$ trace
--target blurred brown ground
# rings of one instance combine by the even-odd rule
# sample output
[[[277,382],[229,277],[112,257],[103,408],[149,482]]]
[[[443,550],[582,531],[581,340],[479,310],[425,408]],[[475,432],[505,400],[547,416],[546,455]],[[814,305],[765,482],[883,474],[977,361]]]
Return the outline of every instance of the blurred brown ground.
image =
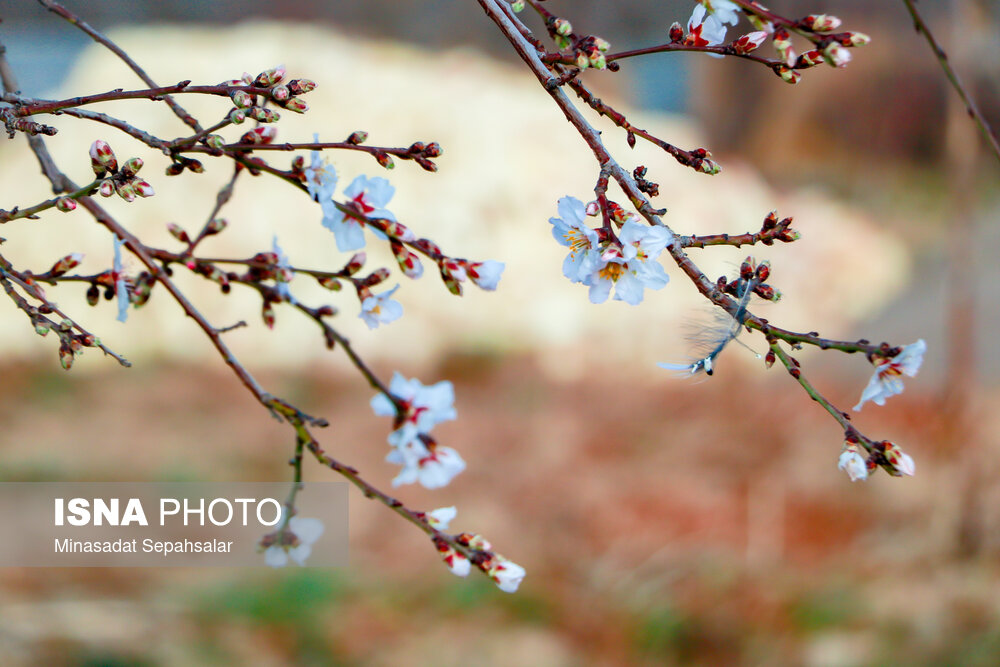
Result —
[[[880,2],[871,59],[862,51],[847,72],[818,72],[796,89],[704,58],[693,65],[707,83],[694,111],[719,135],[712,150],[759,164],[781,189],[819,183],[834,196],[859,203],[907,242],[921,264],[920,281],[875,321],[859,325],[858,335],[909,341],[931,329],[937,339],[927,369],[883,408],[868,406],[855,420],[867,433],[899,442],[917,461],[917,477],[852,484],[835,468],[840,432],[781,371],[730,369],[699,385],[632,375],[591,358],[578,378],[553,378],[533,356],[454,352],[415,374],[424,381],[454,380],[460,420],[438,427],[442,442],[459,448],[470,468],[443,492],[406,487],[398,495],[416,507],[458,506],[455,528],[482,531],[500,551],[528,568],[520,593],[508,597],[474,573],[467,582],[451,577],[425,539],[375,503],[352,496],[352,566],[342,571],[90,570],[0,570],[0,665],[817,665],[997,665],[1000,652],[1000,407],[992,342],[997,309],[995,272],[996,168],[983,165],[973,188],[983,228],[970,241],[988,262],[976,276],[981,298],[978,375],[965,389],[968,402],[956,408],[938,382],[948,358],[946,265],[941,257],[953,217],[940,128],[946,93],[922,44],[907,40],[902,53],[879,47],[910,34],[909,25]],[[266,416],[224,369],[151,362],[134,369],[68,375],[57,369],[44,340],[45,357],[0,365],[0,478],[7,480],[282,479],[291,445],[286,431]],[[260,379],[274,392],[331,421],[322,444],[385,487],[396,470],[383,462],[387,424],[370,414],[367,390],[357,378],[323,366],[295,374],[263,373]],[[836,403],[851,406],[862,388],[824,355],[813,378]],[[972,77],[995,115],[995,77]],[[853,106],[830,102],[825,85],[838,86],[836,100],[865,100]],[[406,20],[391,12],[379,13],[406,35]],[[832,13],[838,3],[814,3]],[[921,3],[939,11],[951,3]],[[1000,60],[979,61],[985,72]]]
[[[902,444],[919,462],[914,479],[875,478],[853,485],[836,468],[838,431],[783,373],[722,373],[705,382],[634,382],[601,366],[575,381],[552,380],[530,359],[455,354],[421,375],[428,381],[447,376],[455,382],[460,420],[437,428],[441,441],[459,449],[470,465],[446,490],[398,489],[398,496],[418,508],[457,504],[456,530],[483,531],[499,550],[528,568],[528,576],[518,594],[508,597],[475,573],[465,582],[448,574],[428,541],[381,506],[352,496],[352,565],[343,571],[119,570],[9,570],[0,572],[0,643],[5,665],[386,665],[907,664],[992,665],[1000,643],[997,586],[1000,581],[996,419],[977,418],[974,441],[987,482],[981,486],[980,544],[976,554],[963,553],[960,541],[961,453],[939,438],[949,427],[918,377],[883,409],[867,407],[857,421]],[[231,375],[199,367],[155,366],[75,377],[42,364],[4,366],[5,399],[0,405],[0,464],[5,480],[281,480],[292,443],[282,427],[261,413]],[[387,424],[371,415],[361,381],[319,368],[311,372],[261,377],[268,387],[332,422],[320,435],[327,450],[357,466],[368,479],[386,488],[396,468],[382,462]],[[849,403],[861,388],[826,385],[829,395]],[[327,478],[322,470],[307,466],[307,479]]]

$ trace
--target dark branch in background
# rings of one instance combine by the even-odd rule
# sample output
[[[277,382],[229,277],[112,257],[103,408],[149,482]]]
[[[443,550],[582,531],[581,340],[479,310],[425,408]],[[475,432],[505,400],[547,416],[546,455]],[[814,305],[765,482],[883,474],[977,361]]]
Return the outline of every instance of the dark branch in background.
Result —
[[[159,87],[138,64],[121,49],[101,33],[60,4],[52,0],[38,0],[42,6],[79,28],[97,42],[107,48],[119,58],[145,83],[153,89]],[[183,122],[196,131],[200,131],[201,127],[195,119],[173,99],[169,95],[165,95],[163,99],[169,107]]]
[[[908,11],[914,23],[915,30],[924,36],[950,84],[955,90],[965,106],[970,117],[982,133],[995,157],[1000,161],[1000,144],[995,133],[971,97],[966,91],[957,74],[951,66],[947,54],[939,44],[931,31],[917,10],[914,0],[902,0]]]

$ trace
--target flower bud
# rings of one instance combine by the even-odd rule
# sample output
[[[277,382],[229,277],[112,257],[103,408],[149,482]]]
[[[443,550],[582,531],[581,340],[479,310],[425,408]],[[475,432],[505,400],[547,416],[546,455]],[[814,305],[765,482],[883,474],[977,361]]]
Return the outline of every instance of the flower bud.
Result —
[[[587,54],[582,52],[578,52],[576,56],[575,63],[578,68],[582,70],[588,68],[590,64],[590,60]]]
[[[865,481],[868,476],[868,471],[867,458],[859,445],[856,442],[846,441],[839,459],[838,468],[845,471],[852,482],[859,480]]]
[[[343,272],[348,275],[352,275],[358,272],[364,265],[367,259],[367,255],[364,251],[353,254],[343,269]]]
[[[776,355],[774,351],[769,349],[764,358],[766,368],[769,369],[772,367],[776,360]]]
[[[804,18],[801,24],[807,29],[816,32],[828,32],[834,30],[840,26],[842,22],[840,18],[830,15],[821,14],[817,15],[810,15]]]
[[[74,354],[71,348],[64,344],[59,347],[59,353],[60,363],[63,369],[70,370],[74,360]]]
[[[134,177],[144,164],[141,158],[133,157],[126,161],[122,167],[121,170],[122,175],[128,178]]]
[[[558,34],[554,36],[554,40],[557,50],[563,51],[569,49],[572,44],[572,40],[569,38]]]
[[[270,301],[264,300],[262,307],[262,318],[264,323],[269,329],[273,329],[275,322],[275,313]]]
[[[567,20],[562,18],[555,18],[552,25],[552,28],[555,33],[559,35],[566,36],[570,35],[573,31],[571,23]]]
[[[134,193],[140,197],[146,198],[154,196],[155,192],[152,186],[146,181],[142,180],[138,180],[131,183]]]
[[[299,98],[291,98],[282,106],[287,110],[302,114],[308,110],[308,104]]]
[[[257,76],[254,82],[257,85],[261,87],[270,87],[280,82],[286,76],[286,69],[284,65],[279,65],[264,71]]]
[[[208,224],[205,229],[206,235],[212,235],[217,234],[224,230],[228,223],[226,219],[218,218],[213,218]]]
[[[77,207],[77,202],[73,199],[69,197],[59,197],[56,201],[55,206],[59,211],[65,212],[74,211]]]
[[[38,335],[43,337],[47,335],[50,331],[50,327],[43,321],[38,321],[35,325],[35,330]]]
[[[765,260],[758,265],[755,272],[756,279],[764,283],[768,278],[770,274],[770,262]]]
[[[461,544],[478,551],[492,551],[492,544],[479,534],[469,533],[462,533],[456,536],[456,540]]]
[[[245,91],[240,89],[236,89],[229,94],[235,106],[240,109],[245,109],[254,105],[254,100],[252,95]]]
[[[136,196],[136,192],[131,183],[115,184],[115,191],[121,198],[127,202],[133,202]]]
[[[905,454],[901,448],[888,441],[883,441],[875,446],[883,455],[888,464],[887,471],[894,476],[900,476],[904,475],[913,476],[915,473],[915,465],[913,460],[909,455]]]
[[[668,33],[669,38],[672,43],[679,43],[683,40],[685,33],[683,28],[680,23],[674,22],[670,27]]]
[[[167,228],[170,234],[177,240],[183,243],[190,243],[190,238],[187,232],[177,224],[172,222],[167,224]]]
[[[759,47],[764,42],[767,37],[767,33],[763,31],[757,31],[743,35],[732,43],[732,47],[735,53],[740,54],[746,54],[751,52]]]
[[[355,131],[348,137],[346,143],[353,145],[359,145],[367,141],[368,137],[368,132],[364,131]]]
[[[238,108],[234,108],[229,114],[229,119],[231,123],[236,124],[241,124],[245,121],[246,117],[245,113],[242,109]]]
[[[602,53],[596,51],[591,53],[589,60],[590,66],[595,69],[600,70],[606,69],[607,66],[606,59],[603,53]]]
[[[273,126],[261,126],[244,133],[240,139],[240,143],[259,145],[263,145],[270,144],[277,137],[277,128]]]
[[[769,285],[765,285],[757,285],[754,289],[754,293],[755,293],[762,298],[777,303],[782,297],[782,293]]]
[[[835,42],[831,42],[823,51],[823,56],[827,63],[835,67],[845,67],[852,57],[850,51],[839,44]]]
[[[391,248],[395,258],[402,272],[408,277],[415,280],[423,275],[423,267],[417,255],[411,252],[400,243],[396,242],[391,242]]]
[[[769,35],[773,33],[775,29],[773,23],[754,14],[747,14],[746,17],[749,22],[756,30],[763,31],[769,34]]]
[[[852,46],[863,46],[868,44],[871,42],[871,38],[867,34],[854,32],[847,33],[846,41]]]
[[[586,215],[591,217],[599,215],[601,210],[600,207],[600,203],[596,200],[586,203],[585,211]]]
[[[384,152],[379,151],[375,156],[376,159],[379,165],[387,169],[393,169],[395,165],[393,160],[391,156]]]
[[[783,29],[779,29],[774,32],[773,39],[773,45],[780,59],[787,65],[791,66],[796,61],[796,54],[792,44],[791,37],[787,30]]]
[[[595,36],[593,39],[594,46],[602,53],[605,53],[610,50],[610,43],[606,40],[600,37]]]
[[[430,158],[435,158],[439,157],[443,154],[443,150],[441,146],[436,142],[429,142],[424,151],[424,156]]]
[[[801,73],[782,65],[774,69],[775,73],[786,82],[792,84],[796,84],[801,78]]]
[[[802,54],[795,63],[796,68],[803,68],[815,66],[823,62],[822,53],[818,50],[813,49]]]
[[[115,188],[114,181],[110,179],[104,179],[100,184],[98,190],[99,194],[104,197],[109,197],[114,194]]]
[[[290,98],[290,92],[287,86],[279,85],[274,87],[271,91],[271,95],[274,100],[278,102],[284,102]]]
[[[110,146],[102,140],[95,140],[91,146],[89,153],[91,158],[93,171],[99,177],[103,175],[107,172],[116,172],[118,167],[116,157]]]
[[[342,289],[342,285],[340,281],[335,278],[331,277],[320,277],[316,280],[321,286],[327,289],[334,291],[339,291]]]
[[[100,291],[97,285],[92,283],[86,292],[86,300],[89,306],[96,306],[99,301],[100,295]]]
[[[714,175],[721,172],[721,166],[713,160],[707,159],[701,159],[697,167],[698,171],[710,175]]]
[[[365,286],[370,287],[375,286],[389,278],[391,274],[388,268],[380,267],[365,278]]]
[[[511,7],[514,12],[518,13],[524,10],[525,6],[525,0],[514,0],[511,3]]]
[[[221,135],[215,134],[210,134],[205,138],[205,143],[211,148],[221,149],[225,144],[225,139]]]
[[[306,79],[297,79],[289,82],[288,85],[289,90],[292,95],[299,95],[308,93],[315,89],[317,84],[314,81]]]

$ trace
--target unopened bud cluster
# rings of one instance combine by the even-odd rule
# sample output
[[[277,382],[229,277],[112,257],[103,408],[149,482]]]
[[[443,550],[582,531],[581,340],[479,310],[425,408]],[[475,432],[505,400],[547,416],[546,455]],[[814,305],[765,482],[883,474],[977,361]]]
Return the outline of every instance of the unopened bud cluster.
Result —
[[[100,139],[91,144],[90,153],[92,169],[99,179],[103,178],[98,185],[98,193],[105,198],[116,194],[127,202],[132,202],[137,197],[152,197],[155,193],[152,186],[146,181],[136,176],[143,165],[143,161],[139,157],[130,158],[119,168],[118,162],[114,152],[108,144]],[[74,202],[73,207],[65,210],[71,210],[76,207]]]
[[[286,70],[283,64],[262,72],[255,77],[245,72],[240,79],[229,80],[222,83],[234,89],[229,93],[234,106],[228,117],[233,124],[242,124],[248,117],[263,123],[272,123],[280,120],[280,114],[261,105],[262,97],[282,108],[297,113],[305,113],[309,106],[299,97],[315,89],[315,82],[305,79],[286,80]],[[247,91],[247,87],[264,90],[263,92]]]

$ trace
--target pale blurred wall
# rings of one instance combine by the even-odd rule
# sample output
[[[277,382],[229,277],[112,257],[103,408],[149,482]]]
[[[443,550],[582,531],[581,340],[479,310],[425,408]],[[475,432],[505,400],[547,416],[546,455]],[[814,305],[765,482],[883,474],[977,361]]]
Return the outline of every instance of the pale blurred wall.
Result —
[[[309,279],[297,278],[292,290],[307,303],[331,302],[343,310],[334,325],[358,340],[364,354],[425,359],[454,346],[574,349],[593,341],[604,341],[608,358],[633,358],[655,371],[654,361],[684,359],[683,323],[700,314],[701,300],[680,273],[672,269],[673,283],[636,309],[616,301],[596,308],[587,301],[586,290],[560,275],[564,249],[552,240],[548,221],[560,196],[592,197],[594,167],[586,150],[530,76],[468,51],[432,53],[397,44],[359,40],[303,24],[242,24],[232,29],[180,27],[118,29],[113,37],[161,82],[192,77],[212,83],[284,62],[293,76],[312,76],[320,85],[308,98],[313,110],[301,118],[287,113],[279,125],[281,140],[340,139],[356,129],[368,129],[375,144],[404,145],[415,139],[440,141],[445,151],[435,176],[403,162],[386,174],[368,157],[334,154],[343,187],[358,173],[389,176],[399,190],[390,208],[418,233],[435,239],[451,255],[506,261],[507,270],[497,294],[470,289],[462,300],[449,296],[432,270],[417,284],[396,275],[386,284],[404,283],[398,297],[407,309],[403,320],[367,334],[353,296],[316,290]],[[608,129],[607,140],[624,158],[649,166],[663,187],[657,205],[670,208],[666,221],[682,233],[741,232],[758,229],[763,216],[775,206],[782,215],[796,215],[805,240],[794,245],[755,249],[754,255],[774,261],[774,282],[788,297],[767,315],[793,328],[816,328],[834,336],[880,306],[906,280],[906,253],[860,214],[816,193],[778,194],[735,158],[716,178],[695,174],[642,143],[630,154],[620,136]],[[87,147],[96,137],[109,140],[121,159],[140,154],[158,195],[129,205],[114,199],[105,202],[127,227],[155,244],[173,246],[164,226],[171,221],[195,231],[204,220],[229,169],[211,163],[204,176],[162,177],[166,160],[118,132],[66,117],[54,119],[61,132],[49,142],[58,162],[80,182],[88,177]],[[242,183],[224,213],[234,224],[224,235],[205,244],[204,252],[245,256],[268,249],[275,231],[294,264],[315,268],[338,268],[345,260],[320,222],[318,206],[271,178]],[[82,286],[68,286],[61,302],[119,351],[130,356],[168,353],[199,357],[213,351],[161,291],[124,326],[114,321],[110,304],[91,310],[81,303]],[[259,324],[259,301],[242,289],[223,299],[214,286],[180,274],[179,283],[195,286],[216,327],[246,319],[254,326],[227,335],[237,351],[276,363],[307,359],[323,350],[316,327],[286,309],[279,309],[277,332],[268,335]],[[80,211],[4,226],[5,254],[20,265],[42,271],[68,251],[87,252],[82,270],[99,272],[110,264],[111,240]],[[0,197],[25,206],[48,195],[42,178],[23,178],[38,169],[22,142],[0,144]],[[78,60],[61,95],[128,84],[131,75],[102,49],[91,48]],[[105,105],[105,110],[119,118],[139,113],[157,136],[171,137],[184,131],[175,118],[150,102],[134,101]],[[676,118],[636,113],[634,121],[685,147],[706,145],[696,126]],[[54,354],[53,344],[36,338],[13,309],[0,322],[9,349]],[[747,250],[691,251],[713,277],[730,272]],[[207,118],[221,116],[225,103],[185,96],[184,103]],[[42,223],[59,232],[41,238],[36,228]]]

